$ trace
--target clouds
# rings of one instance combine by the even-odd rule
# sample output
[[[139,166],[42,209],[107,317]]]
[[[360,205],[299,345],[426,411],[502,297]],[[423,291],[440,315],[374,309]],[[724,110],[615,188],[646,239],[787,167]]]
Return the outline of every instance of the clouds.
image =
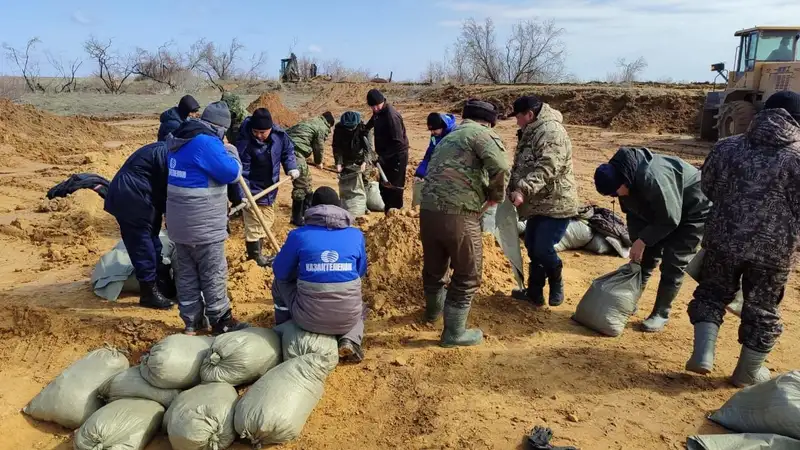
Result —
[[[320,53],[322,52],[322,48],[316,45],[313,44],[308,47],[308,51],[312,53]]]
[[[72,22],[77,24],[86,26],[92,24],[92,21],[86,14],[79,10],[77,10],[72,13],[71,18]]]

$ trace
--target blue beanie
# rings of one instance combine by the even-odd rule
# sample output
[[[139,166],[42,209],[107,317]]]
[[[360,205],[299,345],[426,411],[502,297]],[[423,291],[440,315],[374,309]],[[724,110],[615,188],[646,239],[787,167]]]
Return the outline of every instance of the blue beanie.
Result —
[[[341,115],[340,122],[345,128],[350,129],[354,129],[361,121],[361,116],[359,112],[355,111],[347,111]]]
[[[617,189],[624,184],[624,181],[616,168],[610,164],[605,163],[599,166],[596,170],[594,176],[595,185],[597,192],[605,196],[617,197]]]

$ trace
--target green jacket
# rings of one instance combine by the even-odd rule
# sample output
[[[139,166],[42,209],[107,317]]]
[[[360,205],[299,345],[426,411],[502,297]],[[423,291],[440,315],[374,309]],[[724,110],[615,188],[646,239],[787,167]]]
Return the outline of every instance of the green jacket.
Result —
[[[222,96],[221,100],[227,104],[231,114],[231,124],[225,136],[228,138],[228,142],[235,145],[239,133],[239,129],[241,124],[247,116],[248,114],[246,110],[241,103],[240,97],[236,94],[229,93],[225,92]]]
[[[467,119],[440,141],[429,163],[422,194],[420,209],[437,211],[453,214],[480,214],[484,204],[487,200],[501,203],[509,176],[509,166],[502,141],[493,129],[468,119]]]
[[[523,204],[517,208],[520,217],[543,216],[557,218],[568,218],[577,215],[578,203],[577,186],[574,178],[571,141],[562,123],[562,114],[545,103],[536,120],[523,128],[520,135],[508,189],[509,194],[514,191],[520,191],[524,198]]]
[[[331,129],[324,117],[319,116],[314,118],[303,121],[293,126],[286,131],[294,144],[295,150],[295,154],[304,160],[313,154],[314,158],[314,165],[322,164],[325,141],[330,133]]]

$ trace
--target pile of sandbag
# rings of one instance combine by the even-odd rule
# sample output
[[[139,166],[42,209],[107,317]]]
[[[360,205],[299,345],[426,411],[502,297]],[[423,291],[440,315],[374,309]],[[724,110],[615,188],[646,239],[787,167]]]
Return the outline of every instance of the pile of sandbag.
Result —
[[[349,212],[355,217],[362,216],[370,211],[375,212],[383,212],[385,205],[380,194],[379,183],[376,181],[367,181],[364,173],[357,171],[353,171],[348,173],[339,175],[338,185],[339,193],[343,208]]]

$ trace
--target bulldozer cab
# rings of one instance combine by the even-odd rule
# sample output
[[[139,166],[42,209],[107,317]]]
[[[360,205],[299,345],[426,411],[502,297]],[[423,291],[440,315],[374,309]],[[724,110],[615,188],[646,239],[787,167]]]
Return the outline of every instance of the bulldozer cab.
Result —
[[[755,72],[760,63],[789,62],[800,61],[800,48],[797,43],[800,38],[800,27],[794,28],[756,28],[738,31],[735,36],[740,37],[740,42],[736,52],[735,71],[731,77],[733,82],[747,75],[747,72]]]

